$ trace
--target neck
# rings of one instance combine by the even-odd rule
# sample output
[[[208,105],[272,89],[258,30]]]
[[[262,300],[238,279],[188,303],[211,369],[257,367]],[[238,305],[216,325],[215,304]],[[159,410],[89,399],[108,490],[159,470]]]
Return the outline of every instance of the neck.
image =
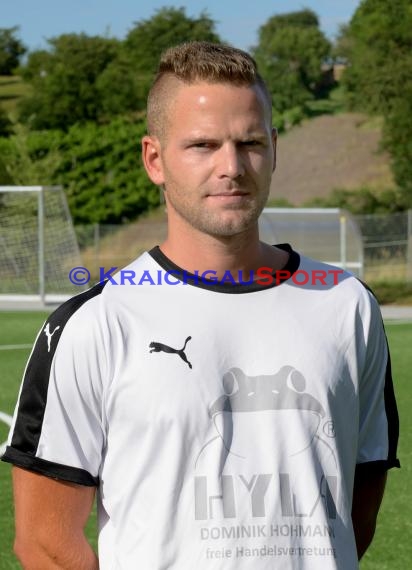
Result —
[[[174,224],[169,226],[167,239],[161,244],[160,248],[165,255],[178,266],[192,273],[196,271],[203,272],[207,270],[214,270],[218,278],[222,278],[226,271],[230,271],[234,275],[238,275],[238,271],[246,272],[255,271],[260,267],[269,267],[274,270],[284,268],[289,255],[284,251],[259,241],[258,225],[234,236],[221,237],[211,236],[183,226],[177,228]]]

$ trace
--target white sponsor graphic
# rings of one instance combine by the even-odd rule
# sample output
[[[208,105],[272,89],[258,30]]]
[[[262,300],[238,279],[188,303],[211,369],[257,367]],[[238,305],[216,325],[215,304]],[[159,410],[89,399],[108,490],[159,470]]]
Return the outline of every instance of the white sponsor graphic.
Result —
[[[340,518],[337,508],[339,501],[339,481],[334,441],[336,436],[333,423],[322,403],[308,389],[308,383],[302,373],[291,365],[285,365],[273,374],[250,376],[238,367],[229,369],[223,376],[223,393],[213,400],[208,408],[211,425],[207,440],[200,449],[195,461],[194,494],[195,520],[199,522],[199,535],[206,559],[233,558],[334,556],[335,525],[339,525]],[[232,540],[242,541],[236,549],[232,548]],[[308,461],[313,470],[306,476]]]
[[[12,422],[12,416],[0,411],[0,421],[4,422],[6,425],[11,426]],[[6,448],[7,442],[3,442],[5,443],[0,444],[0,456],[1,458],[4,453]]]
[[[54,329],[52,333],[50,333],[50,327],[49,323],[47,323],[45,329],[44,327],[44,331],[47,337],[48,348],[48,352],[50,352],[51,346],[51,341],[52,337],[57,330],[60,329],[60,326],[58,326]]]

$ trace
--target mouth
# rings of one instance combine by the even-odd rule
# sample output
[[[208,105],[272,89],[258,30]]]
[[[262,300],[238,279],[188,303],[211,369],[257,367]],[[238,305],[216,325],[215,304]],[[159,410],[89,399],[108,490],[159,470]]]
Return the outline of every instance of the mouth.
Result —
[[[241,190],[238,189],[234,190],[226,190],[217,192],[212,194],[208,194],[207,197],[224,197],[241,196],[245,196],[249,194],[248,192]]]
[[[208,194],[207,197],[209,199],[226,203],[236,203],[244,201],[245,199],[249,197],[249,193],[244,191],[236,190],[230,191],[223,191],[212,194]]]

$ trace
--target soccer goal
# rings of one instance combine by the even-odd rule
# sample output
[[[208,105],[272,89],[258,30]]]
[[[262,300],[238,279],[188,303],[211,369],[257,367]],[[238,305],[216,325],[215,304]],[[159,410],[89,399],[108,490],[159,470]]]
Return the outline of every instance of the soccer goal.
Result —
[[[69,282],[68,274],[71,268],[82,264],[76,237],[64,192],[61,186],[0,186],[0,295],[3,300],[10,298],[17,300],[21,296],[25,299],[34,298],[44,303],[62,300],[66,296],[81,291]]]
[[[260,235],[262,240],[271,243],[289,242],[303,255],[349,270],[359,277],[363,279],[364,267],[363,241],[361,232],[355,218],[346,210],[338,208],[274,208],[268,207],[263,210],[259,220]]]

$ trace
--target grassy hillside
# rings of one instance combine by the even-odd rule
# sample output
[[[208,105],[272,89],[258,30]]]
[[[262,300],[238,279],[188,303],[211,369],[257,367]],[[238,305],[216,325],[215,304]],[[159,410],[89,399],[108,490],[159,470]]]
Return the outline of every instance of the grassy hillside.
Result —
[[[0,105],[3,109],[12,114],[15,113],[17,101],[23,96],[29,93],[30,87],[26,82],[25,84],[19,76],[0,76]]]
[[[381,138],[381,126],[378,120],[371,120],[364,115],[351,113],[342,113],[334,115],[323,115],[304,122],[279,138],[278,147],[277,166],[272,182],[270,199],[284,198],[296,206],[301,205],[314,197],[327,197],[334,188],[357,188],[367,186],[379,189],[394,187],[388,155],[379,150]]]

